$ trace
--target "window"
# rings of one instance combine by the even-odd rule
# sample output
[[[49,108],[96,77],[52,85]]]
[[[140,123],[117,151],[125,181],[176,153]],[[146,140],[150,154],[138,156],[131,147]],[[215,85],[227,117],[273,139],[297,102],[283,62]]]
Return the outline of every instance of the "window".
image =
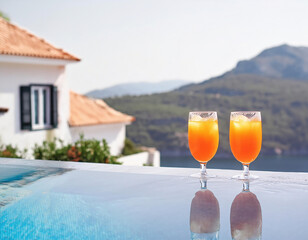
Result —
[[[57,107],[57,87],[50,85],[32,85],[28,86],[20,86],[20,98],[21,120],[21,129],[33,130],[48,129],[57,127],[58,120]]]
[[[50,96],[50,86],[32,86],[31,89],[31,105],[34,106],[31,110],[32,122],[32,128],[35,129],[39,129],[50,128],[51,126],[50,115],[51,111]]]

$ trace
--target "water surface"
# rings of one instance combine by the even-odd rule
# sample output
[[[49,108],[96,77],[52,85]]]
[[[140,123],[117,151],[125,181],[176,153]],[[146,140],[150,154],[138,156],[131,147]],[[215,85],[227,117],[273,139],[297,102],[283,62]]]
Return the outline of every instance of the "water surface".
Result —
[[[251,164],[250,168],[253,170],[272,171],[300,172],[308,172],[308,156],[260,156]],[[196,168],[200,167],[199,163],[191,156],[165,156],[161,155],[161,167],[175,167]],[[207,168],[224,169],[233,169],[238,170],[242,168],[242,166],[234,157],[224,158],[214,157],[208,164]]]

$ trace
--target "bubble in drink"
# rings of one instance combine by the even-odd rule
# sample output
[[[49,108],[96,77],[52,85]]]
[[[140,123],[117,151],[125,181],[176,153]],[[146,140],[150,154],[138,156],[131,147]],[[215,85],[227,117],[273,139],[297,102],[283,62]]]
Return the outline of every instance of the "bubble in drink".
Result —
[[[260,115],[258,114],[254,114],[250,119],[250,121],[261,121]]]
[[[243,121],[244,122],[245,121],[249,121],[249,120],[246,116],[242,115],[236,115],[232,117],[232,121],[240,122]]]
[[[216,115],[212,113],[207,119],[207,120],[216,121],[217,120],[217,116]]]
[[[190,119],[190,121],[202,121],[203,119],[200,115],[194,114],[196,115],[192,115]]]

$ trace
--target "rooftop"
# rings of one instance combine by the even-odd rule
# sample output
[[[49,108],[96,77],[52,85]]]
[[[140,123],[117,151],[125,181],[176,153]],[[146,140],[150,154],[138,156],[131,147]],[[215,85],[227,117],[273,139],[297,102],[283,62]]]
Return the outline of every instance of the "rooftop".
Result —
[[[43,39],[38,37],[19,27],[13,24],[8,22],[0,17],[0,54],[7,55],[24,56],[31,57],[46,58],[67,60],[76,61],[80,61],[80,59],[70,54],[59,48],[57,48],[52,45],[48,43]]]
[[[76,93],[71,91],[70,94],[70,115],[69,122],[70,126],[82,126],[103,124],[122,123],[131,122],[135,120],[135,117],[120,112],[112,108],[106,104],[103,100],[97,99],[92,99],[82,95]]]

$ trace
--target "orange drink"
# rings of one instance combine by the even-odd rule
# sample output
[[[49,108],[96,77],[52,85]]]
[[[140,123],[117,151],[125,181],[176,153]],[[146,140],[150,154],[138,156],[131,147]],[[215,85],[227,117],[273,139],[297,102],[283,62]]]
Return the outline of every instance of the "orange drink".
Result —
[[[241,118],[237,120],[230,120],[230,144],[232,152],[235,158],[239,161],[244,164],[248,164],[256,159],[261,149],[262,137],[262,128],[261,121],[255,120],[250,120],[246,117],[243,119]]]
[[[188,124],[188,130],[189,146],[191,153],[196,160],[202,163],[205,163],[211,160],[214,156],[217,150],[219,141],[218,125],[218,121],[210,119],[206,120],[196,121],[190,120]]]
[[[207,162],[213,158],[216,153],[218,147],[219,141],[219,134],[218,127],[217,112],[189,112],[188,131],[188,139],[190,151],[194,158],[200,163],[201,169],[201,178],[206,177],[214,177],[207,174],[206,170],[206,166]]]
[[[249,164],[255,160],[259,154],[261,149],[262,139],[262,135],[261,112],[232,112],[230,120],[230,136],[229,134],[231,151],[236,159],[243,164],[244,168],[244,175],[240,176],[240,179],[245,179],[249,178]]]

